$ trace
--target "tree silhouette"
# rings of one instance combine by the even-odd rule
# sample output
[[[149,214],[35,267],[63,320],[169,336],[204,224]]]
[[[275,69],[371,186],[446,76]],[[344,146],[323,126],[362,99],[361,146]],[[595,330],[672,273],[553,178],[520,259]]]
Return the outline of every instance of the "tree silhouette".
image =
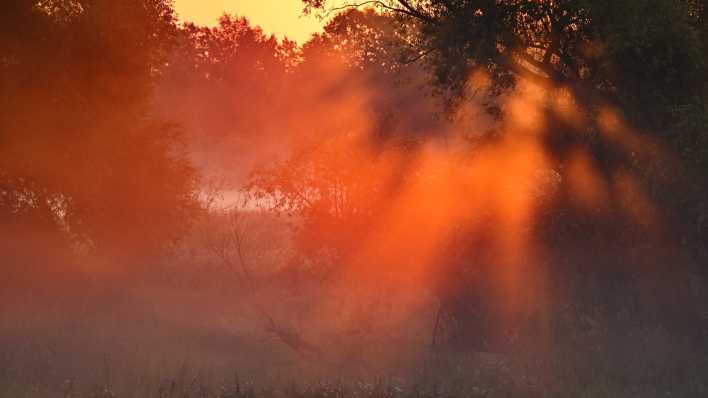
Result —
[[[20,228],[31,229],[37,225],[31,219],[42,219],[47,230],[58,232],[64,240],[87,247],[109,250],[117,255],[150,251],[161,247],[178,237],[198,208],[195,199],[196,175],[181,146],[179,129],[171,123],[150,117],[152,86],[175,36],[176,28],[170,2],[157,0],[131,0],[126,2],[57,0],[53,1],[11,1],[2,3],[0,43],[4,57],[0,67],[0,103],[2,123],[0,165],[3,190],[0,212],[7,234]],[[20,240],[17,246],[29,244]]]
[[[482,137],[482,143],[502,143],[502,158],[514,162],[504,145],[527,139],[524,131],[535,133],[550,170],[559,176],[561,184],[553,202],[531,227],[535,238],[553,248],[552,273],[560,286],[573,278],[588,279],[577,287],[578,292],[588,288],[590,274],[601,273],[598,294],[605,294],[608,314],[622,312],[612,305],[631,301],[618,298],[629,291],[618,286],[636,283],[639,275],[628,264],[638,261],[625,259],[630,247],[658,241],[649,224],[661,217],[662,244],[675,245],[688,242],[699,263],[704,261],[705,251],[701,247],[706,235],[705,206],[707,202],[705,165],[706,93],[705,4],[697,1],[485,1],[412,1],[396,0],[351,2],[333,8],[324,1],[303,0],[306,11],[334,12],[369,6],[397,21],[409,59],[424,65],[431,72],[431,81],[452,112],[471,101],[482,101],[501,127],[490,129]],[[463,275],[472,268],[499,269],[503,259],[494,256],[494,242],[478,243],[488,230],[501,229],[500,223],[490,219],[483,229],[461,223],[467,237],[450,253],[470,251],[461,261],[440,259],[450,266],[441,272],[441,309],[451,311],[463,334],[471,333],[482,310],[456,304],[476,302],[484,306],[476,296],[476,281],[459,287]],[[568,261],[573,241],[598,251],[587,258],[613,252],[615,259],[597,261],[588,269],[580,269],[585,260]],[[588,200],[587,182],[599,188],[594,199]],[[508,170],[489,169],[488,174],[508,175]]]

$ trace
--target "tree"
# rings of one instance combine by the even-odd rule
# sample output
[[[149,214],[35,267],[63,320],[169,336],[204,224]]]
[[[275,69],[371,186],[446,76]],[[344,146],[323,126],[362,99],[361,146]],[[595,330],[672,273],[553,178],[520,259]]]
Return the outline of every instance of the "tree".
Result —
[[[510,86],[519,78],[558,84],[573,84],[579,91],[586,86],[606,93],[618,92],[617,96],[628,95],[629,87],[641,82],[673,99],[683,90],[702,91],[704,87],[690,87],[704,71],[705,55],[701,41],[704,9],[700,2],[667,0],[658,2],[632,1],[621,2],[551,1],[546,2],[466,0],[460,1],[410,1],[393,0],[353,3],[336,9],[369,5],[384,12],[415,20],[420,27],[415,45],[436,71],[435,77],[438,84],[457,89],[452,93],[459,96],[472,68],[487,68],[495,76],[493,93]],[[303,0],[308,9],[325,7],[324,1]]]
[[[193,159],[204,173],[228,176],[230,183],[240,183],[246,171],[264,155],[271,156],[282,151],[284,130],[283,121],[291,103],[287,91],[287,73],[297,58],[295,43],[287,40],[280,42],[273,36],[266,36],[258,26],[252,26],[246,18],[223,15],[217,27],[209,28],[186,24],[177,31],[175,48],[171,51],[156,88],[156,111],[164,117],[178,122],[186,129],[188,146]]]
[[[394,0],[351,2],[334,9],[321,0],[304,0],[305,10],[338,10],[369,6],[407,26],[403,43],[411,54],[431,71],[431,80],[452,111],[474,98],[483,100],[489,112],[502,126],[519,115],[514,93],[529,86],[540,88],[542,102],[539,110],[545,125],[538,133],[550,168],[561,176],[562,185],[552,207],[533,227],[536,235],[554,249],[556,272],[577,277],[588,274],[578,269],[571,272],[563,268],[562,245],[574,239],[610,249],[616,245],[630,245],[653,236],[642,222],[657,208],[666,228],[699,251],[706,236],[705,210],[707,201],[705,164],[707,51],[705,45],[705,2],[696,1],[594,1]],[[619,280],[632,280],[619,259],[596,266],[605,277],[602,290],[610,297],[617,297]],[[598,205],[584,206],[578,196],[579,180],[593,180],[600,186],[613,186],[612,192],[602,195],[603,206],[611,211],[597,212]],[[456,285],[471,259],[442,273]],[[567,96],[575,108],[572,118],[557,105],[559,92]],[[518,139],[512,130],[489,129],[492,142],[500,133],[509,140]],[[456,302],[470,302],[473,298],[464,296],[469,286],[460,289],[463,295],[448,298],[448,307],[454,307]],[[464,308],[453,315],[461,323],[472,315]],[[592,170],[590,178],[573,175],[578,170]],[[484,85],[473,84],[477,75],[485,76]],[[463,246],[475,247],[473,233]],[[535,95],[526,91],[521,98]],[[500,169],[487,172],[505,174]],[[577,167],[579,157],[584,165]]]
[[[255,169],[246,188],[255,200],[261,200],[274,211],[298,216],[301,222],[300,247],[309,257],[321,250],[332,250],[343,256],[357,248],[356,236],[364,234],[387,205],[388,200],[404,176],[404,158],[426,138],[441,131],[444,120],[437,118],[438,104],[426,94],[424,71],[415,63],[401,64],[409,54],[401,50],[404,38],[397,32],[392,19],[370,10],[349,10],[336,16],[325,26],[325,30],[303,45],[298,62],[287,77],[290,94],[298,103],[289,103],[285,119],[291,121],[283,126],[294,139],[290,146],[291,155],[288,159]]]
[[[198,209],[195,195],[197,176],[181,147],[179,129],[172,123],[151,117],[152,86],[163,65],[176,31],[174,16],[169,2],[160,0],[134,0],[118,2],[98,0],[58,0],[36,1],[12,0],[1,5],[0,46],[3,55],[0,64],[0,107],[1,117],[0,178],[3,191],[0,209],[4,229],[18,238],[17,248],[25,245],[43,229],[70,243],[126,256],[161,248],[180,235]],[[23,227],[28,235],[18,234]],[[42,219],[43,227],[33,220]]]
[[[634,128],[661,136],[695,170],[701,170],[705,156],[700,148],[705,138],[707,52],[705,46],[705,3],[697,1],[569,1],[489,1],[485,0],[431,1],[388,0],[351,3],[333,10],[368,5],[419,28],[407,31],[410,48],[433,71],[433,82],[442,89],[450,104],[457,104],[470,95],[467,84],[473,71],[482,70],[492,77],[485,96],[491,112],[498,116],[504,111],[501,97],[525,80],[545,87],[569,89],[592,123],[607,106],[615,106]],[[594,139],[594,161],[609,163],[612,151],[598,149],[609,146]],[[307,10],[327,8],[326,1],[303,0]],[[599,127],[591,123],[580,127],[581,133],[592,135]],[[557,156],[562,159],[575,143],[568,143],[567,137]],[[548,145],[557,145],[562,128],[557,127]]]

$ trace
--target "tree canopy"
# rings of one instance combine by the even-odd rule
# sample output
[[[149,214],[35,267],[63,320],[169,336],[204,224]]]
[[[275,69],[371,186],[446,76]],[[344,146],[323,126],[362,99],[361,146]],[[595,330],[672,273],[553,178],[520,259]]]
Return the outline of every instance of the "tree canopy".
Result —
[[[672,197],[666,204],[686,211],[684,222],[695,226],[693,233],[706,234],[705,214],[706,192],[706,144],[708,53],[706,46],[706,2],[692,0],[630,1],[527,1],[445,0],[425,1],[405,0],[350,2],[335,9],[322,0],[304,0],[305,11],[372,7],[401,21],[401,26],[415,26],[405,30],[407,48],[432,72],[432,81],[452,106],[474,97],[484,99],[492,115],[502,118],[509,110],[503,98],[521,82],[530,82],[543,88],[568,90],[588,123],[572,127],[572,134],[566,134],[569,126],[559,123],[559,115],[548,114],[556,123],[549,123],[549,148],[563,163],[567,153],[580,146],[589,151],[599,168],[624,167],[638,169],[650,186],[660,179],[661,175],[672,174],[671,179],[685,181],[687,175],[691,186],[676,201],[674,184],[664,185],[664,191],[650,188],[662,200]],[[680,172],[668,171],[669,165],[654,161],[638,164],[626,154],[621,155],[611,142],[597,134],[602,112],[612,108],[642,135],[656,137],[680,158],[686,168]],[[471,76],[482,70],[491,79],[483,90],[470,90]],[[696,224],[687,220],[701,220]]]
[[[48,231],[73,244],[127,252],[149,250],[163,246],[179,235],[197,209],[195,200],[196,171],[185,158],[178,126],[151,116],[152,88],[175,38],[177,28],[170,2],[159,0],[101,1],[38,1],[12,0],[0,5],[0,50],[2,54],[0,65],[0,142],[0,217],[11,230],[22,227],[32,236],[39,223]]]

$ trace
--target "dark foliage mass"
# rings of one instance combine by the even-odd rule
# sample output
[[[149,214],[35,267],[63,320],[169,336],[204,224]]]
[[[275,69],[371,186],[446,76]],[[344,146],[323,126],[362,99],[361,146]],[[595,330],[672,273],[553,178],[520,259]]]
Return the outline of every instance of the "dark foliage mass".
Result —
[[[152,117],[149,111],[152,86],[177,31],[170,4],[166,2],[56,1],[9,1],[2,4],[2,63],[0,67],[2,90],[2,139],[0,172],[2,188],[0,207],[3,241],[10,242],[5,250],[21,245],[22,239],[39,235],[47,235],[74,245],[100,248],[117,252],[152,250],[175,238],[196,209],[193,194],[196,187],[196,175],[179,144],[179,128],[169,121]]]
[[[658,135],[680,156],[694,186],[672,205],[676,207],[691,203],[683,223],[698,242],[705,233],[705,179],[706,73],[708,66],[706,47],[706,5],[700,1],[598,1],[445,1],[387,1],[363,3],[395,18],[407,40],[403,43],[432,73],[431,80],[452,105],[469,98],[470,94],[481,97],[492,115],[502,118],[505,110],[499,98],[520,82],[529,81],[545,86],[569,88],[585,114],[596,115],[607,103],[616,106],[632,125],[646,134]],[[573,127],[581,138],[567,138],[569,126],[558,123],[548,128],[554,132],[548,140],[560,159],[571,150],[573,145],[590,146],[595,162],[606,168],[608,163],[620,161],[608,146],[593,135],[599,128],[591,123]],[[469,90],[469,75],[478,68],[486,71],[491,78],[486,90]],[[320,9],[329,10],[327,2],[304,0],[306,10]],[[653,184],[666,170],[651,170],[647,183]],[[358,2],[346,2],[340,9],[356,8]],[[684,176],[672,175],[677,180]]]
[[[706,213],[706,84],[707,68],[705,4],[697,1],[618,2],[586,1],[408,1],[349,2],[335,9],[355,9],[365,4],[390,17],[400,28],[397,33],[405,38],[401,52],[410,54],[430,71],[430,81],[452,111],[470,101],[478,100],[498,123],[518,118],[516,104],[506,98],[525,85],[532,84],[550,92],[559,90],[574,100],[573,116],[553,102],[558,100],[551,93],[540,106],[543,122],[540,143],[561,183],[556,197],[531,228],[548,255],[543,263],[551,276],[545,288],[551,297],[554,337],[572,334],[573,325],[559,321],[570,304],[580,313],[600,310],[611,333],[631,339],[637,324],[655,323],[705,337],[700,305],[688,295],[663,304],[642,302],[648,279],[669,277],[657,286],[687,286],[705,271]],[[484,223],[482,230],[457,219],[463,231],[441,261],[450,263],[440,275],[440,319],[454,324],[451,339],[473,344],[498,345],[500,329],[488,326],[499,321],[498,299],[490,298],[492,276],[504,264],[493,245],[497,222]],[[632,179],[658,211],[643,212],[639,225],[623,215],[621,195],[616,191],[588,207],[582,203],[582,188],[574,183],[576,155],[580,153],[600,184],[617,184],[618,172]],[[635,145],[606,132],[608,108],[636,130]],[[485,134],[492,139],[520,140],[515,131],[491,129]],[[333,10],[325,1],[304,1],[306,11]],[[686,255],[694,265],[675,267],[676,258]],[[661,232],[647,227],[654,216],[661,218]],[[485,75],[484,84],[473,84],[480,71]],[[659,146],[671,155],[660,155]]]

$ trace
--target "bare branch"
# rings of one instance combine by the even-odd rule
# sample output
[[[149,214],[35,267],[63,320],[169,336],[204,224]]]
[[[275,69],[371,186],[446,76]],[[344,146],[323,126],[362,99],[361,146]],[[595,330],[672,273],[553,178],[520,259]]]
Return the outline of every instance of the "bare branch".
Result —
[[[255,311],[261,315],[266,323],[265,327],[266,331],[274,334],[282,342],[290,348],[300,354],[309,353],[317,354],[321,353],[318,347],[308,342],[298,331],[279,325],[271,314],[257,299],[257,294],[255,286],[256,282],[247,264],[246,235],[249,230],[246,220],[238,207],[228,209],[227,222],[227,231],[216,239],[208,234],[207,239],[211,250],[229,269],[236,280],[245,284],[248,291],[246,298],[250,303]],[[235,251],[240,268],[241,274],[239,274],[232,256]]]
[[[419,54],[412,58],[404,60],[401,61],[401,64],[406,65],[416,62],[430,54],[433,50],[434,49],[430,49],[423,51],[419,52]]]
[[[420,12],[411,6],[407,1],[401,0],[397,0],[404,8],[393,7],[379,0],[371,0],[369,1],[365,1],[360,3],[348,4],[330,9],[328,13],[349,9],[362,7],[368,5],[373,5],[397,13],[401,13],[431,24],[438,24],[436,20]]]
[[[426,22],[435,24],[436,22],[434,19],[428,16],[423,14],[410,5],[410,3],[406,0],[397,0],[409,13],[408,15],[414,16],[417,18],[422,20]]]

